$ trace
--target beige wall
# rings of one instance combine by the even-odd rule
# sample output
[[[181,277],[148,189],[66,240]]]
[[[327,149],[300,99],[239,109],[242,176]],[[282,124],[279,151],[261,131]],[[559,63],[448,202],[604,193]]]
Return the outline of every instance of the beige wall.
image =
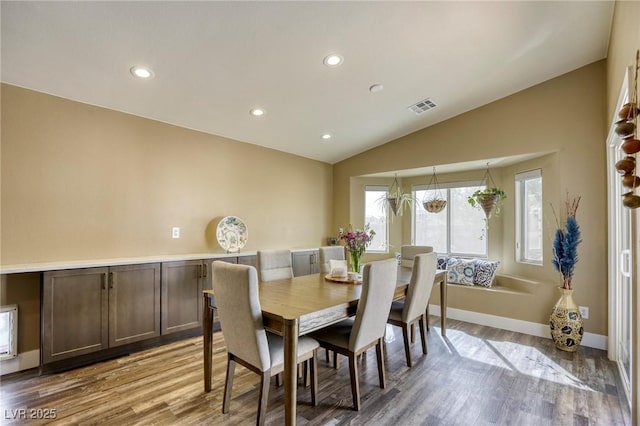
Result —
[[[349,203],[350,183],[353,177],[374,173],[533,153],[553,153],[519,165],[491,171],[495,181],[501,182],[508,196],[500,219],[492,219],[488,235],[490,258],[501,260],[503,273],[520,275],[540,282],[531,296],[512,296],[453,288],[449,298],[451,307],[547,324],[550,310],[558,298],[557,287],[561,281],[550,263],[550,247],[554,222],[549,213],[549,202],[558,208],[564,201],[565,193],[582,196],[578,219],[582,229],[583,243],[579,249],[580,260],[575,273],[576,302],[590,308],[590,319],[585,321],[586,332],[607,335],[607,302],[606,219],[606,176],[604,143],[606,136],[606,61],[600,61],[472,111],[383,145],[334,165],[335,223],[339,224],[362,214],[350,210],[359,207]],[[514,259],[514,189],[513,176],[517,173],[535,167],[542,167],[545,195],[545,226],[550,234],[545,244],[544,267],[537,267],[516,263]],[[410,223],[405,217],[401,237],[402,243],[409,243]],[[476,177],[481,179],[484,171],[479,170]],[[405,179],[405,188],[411,183]]]
[[[304,248],[321,246],[331,234],[332,165],[268,149],[7,85],[2,85],[1,196],[1,266],[46,262],[196,253],[222,253],[213,233],[220,217],[238,215],[248,225],[249,237],[245,250],[272,248]],[[22,329],[20,340],[21,351],[37,348],[39,329],[38,307],[31,302],[39,299],[37,278],[16,276],[3,277],[3,303],[19,301],[24,304],[19,316],[32,319]],[[181,239],[171,239],[171,229],[175,226],[181,227]],[[27,281],[29,290],[16,289]]]
[[[640,2],[626,1],[616,1],[607,62],[607,119],[610,120],[616,113],[615,109],[620,90],[627,67],[634,67],[636,53],[640,46]],[[632,389],[633,396],[632,405],[632,419],[635,424],[640,424],[640,380],[640,370],[639,366],[640,358],[640,327],[634,327],[635,332],[634,341],[632,366],[633,370],[631,374],[633,378]],[[638,289],[638,264],[640,264],[640,232],[638,224],[640,224],[640,210],[634,210],[636,227],[635,238],[636,259],[634,263],[634,279],[633,288]],[[632,315],[632,324],[639,324],[640,299],[635,291],[635,309]]]

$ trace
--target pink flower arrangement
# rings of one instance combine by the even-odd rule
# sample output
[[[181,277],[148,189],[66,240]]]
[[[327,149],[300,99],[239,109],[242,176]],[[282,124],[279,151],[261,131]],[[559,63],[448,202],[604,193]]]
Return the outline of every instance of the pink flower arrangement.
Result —
[[[375,235],[375,231],[370,228],[368,223],[363,230],[357,228],[354,232],[350,224],[348,232],[344,232],[343,228],[339,228],[339,240],[344,241],[346,247],[350,254],[351,265],[353,272],[359,272],[361,258]]]

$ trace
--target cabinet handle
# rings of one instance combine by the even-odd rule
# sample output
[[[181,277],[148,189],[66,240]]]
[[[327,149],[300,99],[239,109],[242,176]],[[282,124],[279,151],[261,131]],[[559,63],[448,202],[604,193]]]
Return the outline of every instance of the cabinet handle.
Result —
[[[107,274],[106,272],[102,274],[101,286],[102,290],[106,290],[107,286]]]
[[[111,272],[109,274],[109,289],[113,289],[114,287],[114,274],[115,273]]]
[[[207,264],[204,264],[202,265],[203,269],[203,278],[207,278],[208,273],[208,269]]]

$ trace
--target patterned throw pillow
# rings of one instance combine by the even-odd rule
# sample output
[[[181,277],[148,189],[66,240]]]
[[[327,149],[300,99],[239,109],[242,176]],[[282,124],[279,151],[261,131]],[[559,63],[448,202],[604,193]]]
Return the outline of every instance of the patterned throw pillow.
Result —
[[[471,260],[453,258],[449,258],[447,265],[447,283],[456,283],[470,286],[474,286],[475,262],[472,258]]]
[[[489,288],[491,287],[497,271],[500,261],[488,261],[477,259],[475,261],[475,274],[473,280],[473,284]]]
[[[447,265],[449,258],[448,256],[438,256],[437,259],[437,269],[444,270],[448,269],[447,268]]]

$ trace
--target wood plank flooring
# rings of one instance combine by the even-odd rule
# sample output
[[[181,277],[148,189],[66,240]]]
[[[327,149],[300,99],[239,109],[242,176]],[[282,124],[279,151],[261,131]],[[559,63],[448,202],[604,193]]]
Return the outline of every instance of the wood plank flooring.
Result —
[[[331,369],[324,360],[324,350],[319,353],[319,406],[311,407],[309,388],[298,387],[298,425],[305,425],[589,425],[631,425],[629,410],[620,384],[616,366],[608,360],[604,351],[581,347],[574,355],[555,349],[551,340],[450,320],[446,339],[440,337],[439,317],[431,317],[427,356],[422,355],[419,341],[412,346],[414,366],[410,369],[406,366],[400,328],[394,327],[387,332],[386,350],[387,388],[382,390],[378,386],[375,351],[371,349],[361,360],[360,382],[363,408],[360,412],[353,412],[347,362],[342,362],[338,370]],[[0,383],[0,424],[159,425],[249,425],[255,423],[258,398],[259,377],[238,365],[229,414],[221,413],[226,356],[222,334],[214,333],[213,391],[207,394],[203,389],[202,338],[193,338],[66,372],[41,376],[32,371],[2,377]],[[267,425],[283,425],[283,387],[276,388],[274,380],[270,389]],[[55,419],[35,419],[51,413],[55,410]]]

